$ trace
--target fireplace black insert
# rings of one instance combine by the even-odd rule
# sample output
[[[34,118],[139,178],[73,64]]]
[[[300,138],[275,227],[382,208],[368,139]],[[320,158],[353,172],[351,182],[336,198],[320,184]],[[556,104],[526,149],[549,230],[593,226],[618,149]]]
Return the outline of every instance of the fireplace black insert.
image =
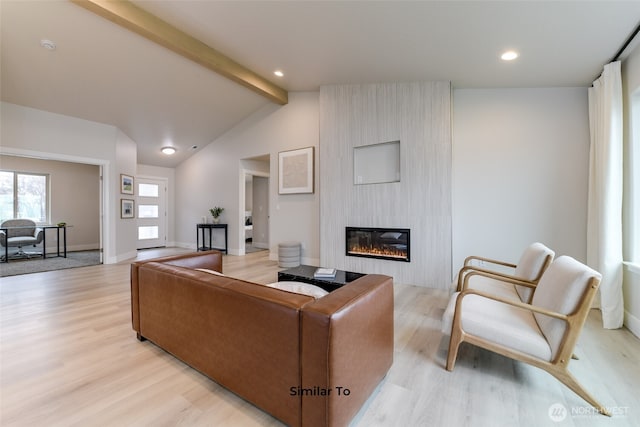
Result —
[[[398,228],[376,228],[354,227],[346,227],[346,255],[399,261],[410,262],[410,230]]]

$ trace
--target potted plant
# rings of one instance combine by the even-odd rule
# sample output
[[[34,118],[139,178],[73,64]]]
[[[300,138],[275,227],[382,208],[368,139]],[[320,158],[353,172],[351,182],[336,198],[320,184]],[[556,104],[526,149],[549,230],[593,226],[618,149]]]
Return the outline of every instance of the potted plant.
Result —
[[[221,214],[224,210],[224,208],[216,206],[217,207],[211,208],[209,210],[213,218],[213,223],[216,224],[220,221],[219,220]]]

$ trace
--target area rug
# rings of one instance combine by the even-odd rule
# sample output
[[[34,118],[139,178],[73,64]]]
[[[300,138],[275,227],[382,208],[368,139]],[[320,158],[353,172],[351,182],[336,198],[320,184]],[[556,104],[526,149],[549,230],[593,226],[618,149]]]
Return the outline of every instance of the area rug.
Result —
[[[34,258],[21,260],[11,260],[7,263],[0,263],[0,277],[2,277],[48,271],[80,267],[100,264],[100,256],[99,251],[88,251],[68,252],[67,258],[61,257]]]

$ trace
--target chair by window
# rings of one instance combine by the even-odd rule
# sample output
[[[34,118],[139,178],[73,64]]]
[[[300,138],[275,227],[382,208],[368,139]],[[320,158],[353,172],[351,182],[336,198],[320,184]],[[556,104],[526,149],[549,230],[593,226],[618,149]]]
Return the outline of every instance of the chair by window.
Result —
[[[543,274],[537,286],[530,304],[515,300],[498,297],[475,289],[465,289],[456,296],[446,370],[453,371],[460,343],[466,342],[516,360],[521,361],[545,370],[572,390],[603,414],[610,416],[609,411],[584,389],[567,369],[576,343],[601,280],[601,274],[568,256],[561,256],[555,260]]]
[[[42,242],[44,230],[36,225],[34,221],[27,219],[11,219],[3,222],[0,227],[5,229],[0,230],[0,244],[3,247],[17,247],[18,251],[13,255],[16,257],[24,257],[28,258],[32,256],[41,256],[42,252],[25,252],[22,248],[31,245],[36,246]],[[4,255],[1,257],[4,259]]]

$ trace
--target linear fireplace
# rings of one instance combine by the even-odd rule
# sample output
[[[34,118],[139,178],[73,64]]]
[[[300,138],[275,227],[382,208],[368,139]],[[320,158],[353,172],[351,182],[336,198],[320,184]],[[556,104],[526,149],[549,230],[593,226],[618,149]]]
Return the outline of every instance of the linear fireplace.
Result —
[[[352,227],[346,227],[346,255],[409,262],[410,260],[410,229],[388,228],[374,228]]]

